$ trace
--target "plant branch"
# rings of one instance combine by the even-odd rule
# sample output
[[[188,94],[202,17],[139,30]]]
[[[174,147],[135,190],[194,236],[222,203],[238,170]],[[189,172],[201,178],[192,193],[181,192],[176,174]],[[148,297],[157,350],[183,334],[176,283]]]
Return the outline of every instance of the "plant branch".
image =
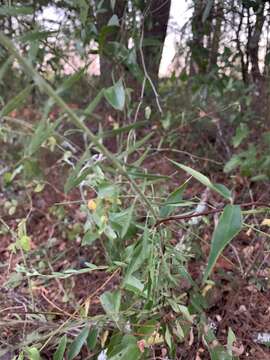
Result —
[[[186,220],[189,219],[202,216],[206,216],[217,213],[221,212],[225,209],[223,205],[222,207],[203,212],[200,213],[194,212],[190,214],[184,215],[180,215],[172,216],[162,219],[158,220],[155,225],[155,227],[156,227],[162,224],[166,224],[167,222],[174,221]],[[270,208],[270,204],[263,203],[259,202],[251,202],[247,203],[239,204],[234,204],[243,207],[258,206],[263,207]]]
[[[88,137],[91,141],[99,150],[115,167],[129,182],[132,186],[135,192],[139,197],[142,203],[147,207],[154,219],[158,219],[156,213],[150,202],[141,190],[137,184],[134,179],[132,179],[124,168],[121,164],[105,146],[99,142],[98,138],[92,132],[80,119],[77,115],[66,103],[49,84],[33,67],[19,52],[16,48],[13,42],[6,37],[3,33],[0,33],[0,44],[7,49],[8,52],[16,58],[19,63],[24,69],[26,73],[30,76],[41,89],[57,103],[70,118],[75,125],[86,133]]]

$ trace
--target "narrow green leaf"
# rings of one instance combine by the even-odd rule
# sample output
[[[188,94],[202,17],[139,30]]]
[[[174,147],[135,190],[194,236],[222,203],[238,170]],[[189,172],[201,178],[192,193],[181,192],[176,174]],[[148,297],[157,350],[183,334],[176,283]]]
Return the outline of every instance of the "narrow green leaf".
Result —
[[[160,209],[160,216],[163,217],[167,217],[171,213],[174,208],[174,206],[173,205],[180,202],[183,198],[183,194],[186,187],[187,182],[186,182],[172,192],[168,197]]]
[[[64,355],[67,343],[67,338],[65,334],[61,339],[56,351],[53,356],[53,360],[63,360]]]
[[[24,89],[17,95],[8,102],[2,109],[0,113],[0,117],[2,117],[6,116],[11,112],[16,109],[16,110],[22,105],[29,95],[33,87],[33,85],[29,85]]]
[[[70,360],[74,359],[80,352],[84,344],[85,343],[89,333],[89,328],[87,325],[80,333],[76,338],[71,344],[69,348],[67,359]]]
[[[17,6],[19,7],[11,6],[5,6],[1,5],[0,10],[0,15],[7,16],[13,16],[24,15],[28,15],[33,14],[34,10],[33,7],[23,6]]]
[[[87,345],[90,350],[94,350],[96,346],[97,342],[98,332],[98,328],[94,328],[90,330],[87,340]]]
[[[203,283],[207,280],[216,262],[221,253],[224,249],[236,235],[240,232],[242,225],[242,216],[240,206],[234,205],[227,205],[224,209],[223,213],[220,218],[217,226],[213,234],[210,253],[206,270],[203,279]]]
[[[122,80],[121,79],[111,87],[107,89],[104,90],[104,95],[106,99],[111,106],[117,110],[123,110],[125,105],[125,91]]]
[[[225,187],[224,185],[220,184],[215,184],[210,181],[209,178],[197,171],[189,167],[176,162],[172,160],[170,160],[173,164],[190,174],[192,176],[197,180],[207,187],[214,191],[218,193],[226,199],[231,201],[232,196],[230,190]]]
[[[58,32],[56,31],[32,31],[28,32],[19,37],[18,40],[22,41],[23,42],[27,42],[27,41],[31,42],[33,41],[46,39],[53,36]]]
[[[26,149],[26,154],[31,157],[52,134],[53,132],[53,127],[49,124],[47,120],[44,120],[39,123],[31,139],[30,143]]]

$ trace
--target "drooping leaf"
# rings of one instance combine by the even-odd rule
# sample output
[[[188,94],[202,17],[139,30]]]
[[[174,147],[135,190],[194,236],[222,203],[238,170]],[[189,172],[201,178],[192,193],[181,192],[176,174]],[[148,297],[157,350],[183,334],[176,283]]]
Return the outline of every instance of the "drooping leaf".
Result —
[[[73,360],[80,352],[83,346],[86,341],[90,330],[88,326],[86,326],[75,339],[70,345],[67,357],[68,360]]]
[[[215,184],[210,181],[209,178],[197,171],[187,166],[178,163],[172,160],[169,160],[175,165],[188,173],[204,185],[214,191],[218,193],[226,199],[231,201],[232,196],[230,190],[225,187],[224,185],[220,184]]]
[[[0,117],[2,117],[6,116],[15,109],[18,110],[19,107],[23,105],[30,93],[33,87],[33,85],[31,84],[24,89],[17,95],[8,102],[2,109],[0,113]]]
[[[53,360],[63,360],[64,355],[67,343],[67,338],[65,334],[61,339],[56,351],[53,356]]]
[[[240,206],[236,205],[227,205],[224,209],[223,213],[220,218],[217,226],[213,234],[211,245],[210,253],[206,270],[203,279],[204,283],[208,278],[218,258],[224,249],[230,242],[240,231],[242,227],[242,216]]]
[[[121,79],[111,87],[107,89],[104,90],[104,95],[106,99],[111,106],[117,110],[123,110],[125,105],[125,91],[122,80]]]

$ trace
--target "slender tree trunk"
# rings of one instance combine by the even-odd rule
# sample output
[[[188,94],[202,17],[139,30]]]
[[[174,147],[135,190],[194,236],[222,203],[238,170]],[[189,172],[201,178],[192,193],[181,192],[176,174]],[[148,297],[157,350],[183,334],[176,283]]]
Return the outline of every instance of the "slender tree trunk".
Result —
[[[98,30],[100,31],[104,26],[108,25],[109,20],[111,19],[113,15],[117,15],[120,25],[119,30],[112,31],[107,34],[105,38],[104,49],[100,54],[100,77],[102,85],[109,87],[112,83],[112,73],[115,65],[113,59],[106,55],[106,44],[113,41],[119,41],[121,37],[121,25],[123,20],[124,12],[127,1],[123,0],[117,0],[115,4],[115,8],[113,10],[111,4],[111,0],[104,0],[102,6],[102,11],[98,11],[97,20]]]
[[[262,2],[259,7],[257,12],[256,13],[256,21],[253,29],[248,40],[247,50],[248,52],[251,63],[252,68],[251,69],[251,73],[252,79],[254,83],[258,82],[261,78],[261,73],[259,67],[259,60],[258,56],[259,52],[259,43],[261,38],[262,32],[263,27],[265,19],[264,13],[265,7],[265,2]]]
[[[212,68],[217,66],[218,54],[220,43],[222,25],[223,19],[224,7],[223,0],[221,0],[217,3],[215,11],[215,23],[213,37],[211,46],[211,50],[209,62],[209,70],[213,69]]]
[[[158,83],[158,76],[160,64],[162,56],[164,42],[166,37],[170,11],[171,0],[151,0],[145,2],[145,10],[143,15],[144,29],[143,52],[146,69],[152,81],[156,84]]]

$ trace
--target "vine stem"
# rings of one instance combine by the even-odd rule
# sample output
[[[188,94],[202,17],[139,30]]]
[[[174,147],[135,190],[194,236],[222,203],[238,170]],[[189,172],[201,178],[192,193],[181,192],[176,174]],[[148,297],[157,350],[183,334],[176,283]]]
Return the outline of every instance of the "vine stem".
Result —
[[[42,90],[57,103],[60,108],[69,116],[71,120],[75,125],[86,133],[88,137],[91,141],[98,149],[115,167],[129,182],[132,186],[135,193],[137,194],[141,201],[147,208],[155,220],[157,220],[157,216],[155,211],[151,203],[140,189],[135,180],[131,178],[125,169],[122,165],[104,145],[100,143],[98,139],[94,134],[80,119],[77,115],[56,92],[51,86],[33,67],[19,52],[13,42],[7,37],[2,33],[0,33],[0,44],[13,56],[24,69],[27,74],[34,80],[37,86]]]

